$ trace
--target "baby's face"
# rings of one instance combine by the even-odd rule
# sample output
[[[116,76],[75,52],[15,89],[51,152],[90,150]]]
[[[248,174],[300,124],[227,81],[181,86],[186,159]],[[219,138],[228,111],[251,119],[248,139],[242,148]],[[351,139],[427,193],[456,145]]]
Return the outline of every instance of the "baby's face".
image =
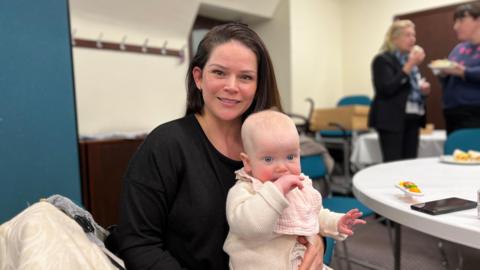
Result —
[[[250,174],[256,178],[263,182],[277,180],[280,176],[292,174],[295,175],[300,175],[301,171],[300,160],[300,152],[299,139],[297,134],[292,132],[291,133],[287,132],[273,135],[271,131],[263,131],[259,130],[255,136],[251,153],[247,153],[250,167]]]

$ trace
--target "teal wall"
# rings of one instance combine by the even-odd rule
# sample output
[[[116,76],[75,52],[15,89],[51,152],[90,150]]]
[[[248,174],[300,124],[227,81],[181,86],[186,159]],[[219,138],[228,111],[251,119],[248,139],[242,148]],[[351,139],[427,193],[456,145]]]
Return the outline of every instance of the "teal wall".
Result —
[[[0,0],[0,223],[12,218],[29,204],[33,204],[41,198],[54,194],[61,194],[70,198],[77,203],[81,202],[81,197],[73,75],[72,58],[70,45],[68,0]]]

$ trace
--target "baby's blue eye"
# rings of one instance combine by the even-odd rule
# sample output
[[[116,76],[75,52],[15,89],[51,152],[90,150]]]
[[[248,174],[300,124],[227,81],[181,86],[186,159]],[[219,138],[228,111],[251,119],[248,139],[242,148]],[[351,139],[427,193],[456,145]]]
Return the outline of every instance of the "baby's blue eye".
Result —
[[[266,156],[265,158],[264,156],[264,161],[268,163],[272,162],[273,160],[274,159],[270,156]]]
[[[287,160],[293,160],[295,157],[295,155],[291,154],[287,156]]]

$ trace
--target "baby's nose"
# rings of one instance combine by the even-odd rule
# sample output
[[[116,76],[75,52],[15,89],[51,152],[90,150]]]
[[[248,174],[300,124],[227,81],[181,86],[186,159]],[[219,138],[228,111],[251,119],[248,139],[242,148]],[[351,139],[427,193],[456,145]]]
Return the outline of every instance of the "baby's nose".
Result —
[[[286,165],[282,162],[281,161],[278,165],[277,163],[276,170],[279,173],[284,173],[288,171],[288,169]]]

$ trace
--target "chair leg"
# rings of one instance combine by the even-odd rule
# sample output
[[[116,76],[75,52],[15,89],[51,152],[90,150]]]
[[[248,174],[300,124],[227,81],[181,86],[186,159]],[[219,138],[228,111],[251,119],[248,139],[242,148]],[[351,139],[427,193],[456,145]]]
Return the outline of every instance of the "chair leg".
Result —
[[[342,241],[342,243],[344,254],[342,255],[335,255],[336,259],[337,257],[338,266],[342,266],[344,264],[340,261],[345,261],[348,270],[351,270],[351,264],[359,265],[360,266],[366,269],[377,270],[387,270],[382,267],[374,265],[366,261],[364,261],[354,258],[350,258],[348,250],[346,241]]]
[[[343,248],[344,250],[345,258],[346,258],[345,260],[347,264],[347,269],[350,270],[351,270],[351,265],[350,258],[347,246],[346,241],[342,241]]]
[[[449,260],[444,247],[444,242],[441,240],[439,240],[437,244],[438,248],[439,248],[440,254],[442,258],[442,266],[446,269],[451,269],[450,266]],[[463,255],[460,249],[461,248],[455,248],[456,252],[457,261],[457,268],[456,266],[455,270],[462,270],[464,261]]]
[[[394,247],[393,234],[393,225],[391,221],[389,219],[385,218],[385,222],[387,227],[387,231],[389,240],[392,250],[392,252],[394,251]]]
[[[440,254],[442,258],[442,265],[445,269],[449,269],[449,264],[447,256],[445,250],[443,246],[444,245],[442,241],[438,241],[437,246],[439,250]]]
[[[339,256],[338,252],[334,255],[337,259],[337,266],[343,266],[343,262],[342,264],[341,261],[345,261],[348,270],[351,270],[351,264],[358,265],[366,269],[377,270],[384,270],[384,268],[380,266],[374,265],[367,261],[363,261],[355,258],[350,257],[346,241],[342,241],[343,254]],[[393,226],[392,222],[384,217],[380,217],[374,221],[379,222],[384,218],[387,225],[387,231],[390,243],[392,247],[392,255],[394,256],[393,252],[394,252],[393,230]],[[459,270],[461,269],[456,269]]]

